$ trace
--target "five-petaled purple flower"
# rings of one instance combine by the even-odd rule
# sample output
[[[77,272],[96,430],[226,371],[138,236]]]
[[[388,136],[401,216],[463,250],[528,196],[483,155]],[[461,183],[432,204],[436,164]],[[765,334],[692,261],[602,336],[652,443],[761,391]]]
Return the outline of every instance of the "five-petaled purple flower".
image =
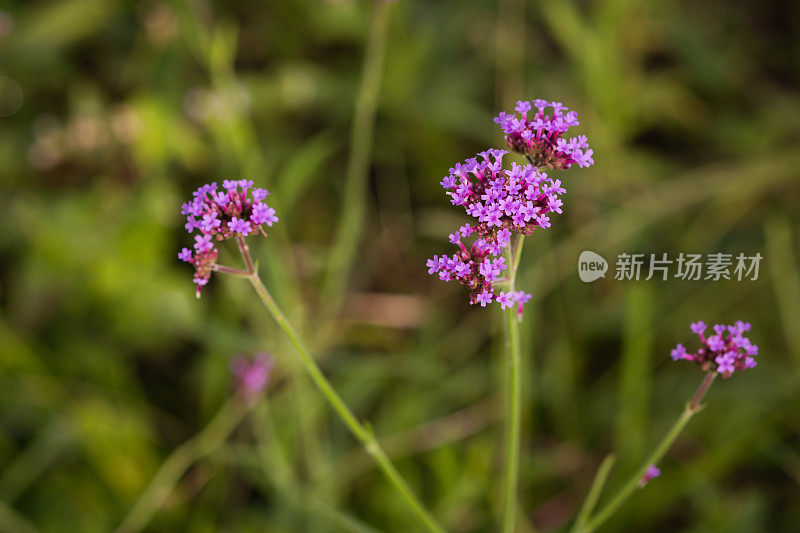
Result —
[[[500,304],[501,309],[505,309],[514,305],[514,301],[512,299],[513,294],[511,292],[505,293],[507,292],[500,292],[496,298],[496,302]]]
[[[539,167],[566,169],[575,164],[581,167],[587,167],[594,164],[593,151],[589,146],[585,134],[567,139],[562,137],[570,127],[579,125],[576,112],[570,111],[561,103],[537,99],[532,102],[518,101],[514,114],[500,113],[494,120],[504,131],[506,141],[511,150],[525,155],[532,164]],[[537,109],[535,113],[530,113],[533,106]],[[553,110],[546,114],[547,109]]]
[[[231,221],[228,223],[228,227],[232,232],[242,234],[240,235],[246,236],[250,234],[251,229],[250,222],[242,219],[238,219],[237,217],[233,217]]]
[[[181,213],[187,216],[185,227],[190,234],[197,230],[200,235],[195,235],[194,252],[184,247],[178,255],[179,260],[191,263],[195,268],[194,282],[197,286],[197,294],[199,298],[201,288],[207,284],[219,253],[214,246],[214,241],[220,241],[238,236],[243,237],[256,233],[266,235],[262,225],[272,226],[278,219],[273,208],[264,203],[269,191],[259,188],[253,188],[252,180],[241,180],[223,180],[221,191],[215,183],[204,185],[193,192],[193,200],[182,205]]]
[[[735,371],[755,367],[757,363],[754,358],[758,353],[758,347],[750,342],[748,338],[744,336],[744,332],[749,331],[752,325],[739,321],[732,325],[724,325],[718,324],[713,327],[714,335],[705,337],[707,326],[703,321],[690,324],[690,330],[698,336],[701,346],[696,353],[689,353],[682,344],[678,344],[676,348],[671,351],[672,360],[688,360],[696,363],[705,371],[714,370],[724,378],[730,377]]]

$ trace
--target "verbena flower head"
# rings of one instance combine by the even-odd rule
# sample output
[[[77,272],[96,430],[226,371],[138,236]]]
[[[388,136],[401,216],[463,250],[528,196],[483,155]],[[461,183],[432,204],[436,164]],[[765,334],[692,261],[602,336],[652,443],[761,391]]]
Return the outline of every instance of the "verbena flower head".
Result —
[[[244,237],[258,233],[266,235],[263,226],[271,227],[278,219],[273,208],[269,207],[264,201],[269,192],[260,188],[253,188],[252,180],[224,180],[220,190],[215,182],[202,186],[194,191],[192,200],[182,205],[181,213],[186,216],[185,228],[189,234],[197,233],[194,237],[193,249],[183,248],[178,255],[179,260],[191,263],[195,268],[194,282],[197,286],[197,294],[199,298],[201,288],[207,284],[213,270],[218,254],[214,243],[240,235]]]
[[[532,297],[523,291],[504,292],[496,290],[495,283],[502,281],[501,275],[508,267],[504,257],[498,257],[502,249],[509,243],[503,240],[503,236],[495,234],[487,238],[478,238],[468,248],[459,238],[454,241],[459,250],[453,255],[435,256],[427,261],[428,273],[439,277],[443,281],[458,281],[470,290],[470,304],[478,303],[483,307],[495,300],[504,309],[517,305],[520,314],[524,303]],[[459,229],[460,233],[472,234],[468,224]],[[508,230],[500,230],[505,232],[510,236]]]
[[[521,291],[500,291],[496,285],[505,281],[500,276],[507,266],[504,259],[496,257],[510,244],[512,234],[530,235],[538,228],[551,227],[550,216],[554,213],[561,214],[563,203],[560,197],[565,191],[560,180],[548,177],[543,168],[566,169],[575,163],[583,167],[593,165],[592,154],[584,135],[567,140],[560,138],[572,126],[578,125],[577,115],[558,102],[536,101],[532,102],[517,102],[517,115],[500,114],[495,120],[504,130],[507,143],[512,150],[524,154],[531,163],[523,166],[513,162],[506,168],[502,162],[507,150],[489,149],[451,168],[441,184],[451,198],[451,203],[462,207],[474,220],[450,235],[450,242],[459,247],[454,255],[435,256],[428,260],[429,273],[438,275],[444,281],[457,280],[470,289],[470,303],[485,306],[495,300],[503,309],[516,305],[520,314],[524,303],[532,296]],[[468,247],[461,240],[475,233],[475,241]],[[552,110],[550,114],[544,114],[547,108]],[[533,106],[538,110],[530,114]]]
[[[647,469],[645,473],[639,483],[640,488],[644,487],[649,481],[661,475],[660,469],[654,465],[650,465]]]
[[[508,152],[504,150],[490,149],[451,168],[448,175],[440,183],[451,198],[451,204],[463,206],[467,214],[477,220],[471,227],[480,237],[489,238],[505,229],[508,237],[501,239],[503,247],[508,244],[511,231],[530,236],[537,227],[550,228],[550,215],[554,213],[561,214],[563,203],[559,196],[565,192],[560,180],[552,178],[530,165],[521,166],[514,162],[509,169],[503,168],[503,158]]]
[[[561,103],[537,99],[532,102],[518,101],[515,109],[516,113],[512,114],[501,112],[494,120],[504,131],[506,141],[511,150],[523,154],[537,167],[567,169],[576,164],[581,167],[593,166],[593,151],[589,146],[585,134],[567,139],[562,137],[571,127],[579,125],[576,111],[570,111]]]
[[[703,321],[690,324],[690,330],[699,337],[701,347],[694,353],[689,353],[685,347],[681,344],[671,351],[672,360],[688,360],[697,363],[704,371],[715,370],[724,378],[730,377],[735,371],[755,367],[757,363],[754,358],[758,353],[758,347],[750,342],[743,334],[751,328],[751,324],[738,321],[732,325],[722,325],[718,324],[713,327],[710,335],[706,336],[708,327]]]
[[[504,150],[490,149],[452,168],[441,184],[451,198],[451,203],[464,207],[466,213],[474,219],[450,235],[450,242],[458,247],[454,255],[435,256],[428,260],[429,273],[438,275],[443,281],[456,280],[470,289],[470,303],[485,306],[495,300],[504,309],[516,305],[521,314],[523,304],[532,297],[522,291],[500,291],[495,289],[495,283],[502,280],[501,275],[507,267],[504,257],[498,257],[511,242],[512,232],[530,236],[536,228],[549,228],[551,213],[562,213],[560,195],[565,192],[559,180],[554,180],[530,165],[521,166],[513,162],[509,169],[503,168],[503,158],[508,152]],[[468,247],[461,240],[474,235],[476,240]]]
[[[264,353],[256,355],[252,360],[242,356],[237,356],[231,359],[231,371],[234,377],[235,381],[236,390],[248,398],[252,398],[256,397],[265,389],[268,384],[272,369],[274,365],[274,361],[269,354]]]

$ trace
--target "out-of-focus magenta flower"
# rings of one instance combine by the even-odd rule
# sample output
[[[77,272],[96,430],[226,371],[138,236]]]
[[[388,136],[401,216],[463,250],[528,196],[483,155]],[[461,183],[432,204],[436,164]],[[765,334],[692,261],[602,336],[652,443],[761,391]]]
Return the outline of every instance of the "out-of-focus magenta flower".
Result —
[[[256,397],[265,389],[268,384],[272,369],[274,365],[274,361],[269,354],[263,353],[255,356],[252,360],[242,356],[235,356],[231,361],[231,370],[235,380],[237,391],[248,397]]]
[[[661,473],[660,469],[654,465],[650,465],[642,478],[639,483],[639,487],[644,487],[648,482],[654,478],[659,477]]]
[[[698,336],[702,347],[695,353],[689,353],[682,344],[678,344],[676,348],[671,351],[672,360],[688,360],[696,363],[705,371],[713,369],[724,378],[730,377],[735,371],[755,367],[757,363],[754,358],[758,353],[758,347],[750,342],[743,334],[752,327],[749,323],[738,321],[732,325],[724,325],[718,324],[713,327],[714,335],[705,337],[707,326],[703,321],[690,324],[690,330]]]
[[[532,294],[521,291],[515,291],[512,296],[512,299],[518,304],[517,311],[520,318],[523,312],[523,307],[525,303],[532,299]]]

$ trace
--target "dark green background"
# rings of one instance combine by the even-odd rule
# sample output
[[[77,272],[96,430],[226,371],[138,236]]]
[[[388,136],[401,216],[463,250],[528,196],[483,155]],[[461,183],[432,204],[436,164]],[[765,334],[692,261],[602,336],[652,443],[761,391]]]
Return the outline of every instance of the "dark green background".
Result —
[[[603,531],[795,531],[800,520],[800,393],[800,278],[798,245],[800,190],[800,4],[773,0],[682,2],[471,0],[400,0],[391,5],[384,77],[378,104],[363,236],[342,309],[331,324],[314,316],[339,214],[355,103],[372,7],[366,0],[113,2],[108,0],[4,2],[0,16],[0,110],[17,107],[11,79],[23,90],[22,106],[0,125],[0,527],[26,520],[43,531],[108,531],[114,529],[168,453],[203,427],[231,391],[229,357],[270,349],[278,362],[266,401],[223,447],[191,468],[149,531],[343,531],[330,514],[336,509],[384,531],[411,531],[414,525],[402,504],[305,379],[290,349],[244,280],[214,277],[200,301],[194,299],[191,268],[175,259],[177,250],[189,243],[178,206],[204,182],[242,175],[269,189],[281,220],[269,239],[251,239],[268,284],[308,339],[329,325],[336,334],[313,344],[316,358],[358,416],[369,420],[408,480],[442,522],[452,531],[493,531],[499,503],[503,363],[499,311],[468,307],[464,289],[426,275],[425,258],[449,249],[446,235],[466,220],[437,184],[451,165],[503,140],[491,118],[518,99],[549,98],[576,109],[596,155],[594,167],[559,173],[566,185],[565,214],[526,242],[519,285],[534,294],[522,325],[526,389],[520,505],[528,522],[544,532],[564,528],[578,508],[600,459],[613,449],[621,455],[610,484],[617,487],[662,435],[702,377],[698,369],[667,356],[677,341],[695,347],[688,323],[752,321],[751,340],[760,346],[759,367],[714,384],[702,411],[660,466],[664,475],[633,497]],[[618,253],[742,252],[764,256],[758,281],[579,281],[576,257],[587,248],[613,260]],[[260,458],[282,448],[302,495],[281,490]],[[236,265],[234,248],[224,247],[221,260]]]

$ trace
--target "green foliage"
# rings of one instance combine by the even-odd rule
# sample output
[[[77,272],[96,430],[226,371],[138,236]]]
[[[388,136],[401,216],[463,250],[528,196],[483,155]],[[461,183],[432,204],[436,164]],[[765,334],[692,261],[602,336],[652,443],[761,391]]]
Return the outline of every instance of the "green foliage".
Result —
[[[788,4],[651,2],[398,1],[390,4],[386,51],[364,196],[358,199],[366,217],[340,309],[320,299],[339,220],[351,147],[351,131],[372,8],[367,0],[240,2],[50,0],[6,3],[0,13],[0,74],[23,87],[23,106],[0,126],[0,531],[108,531],[116,528],[169,454],[203,429],[230,394],[229,356],[269,349],[278,361],[267,399],[221,444],[191,465],[147,531],[410,531],[415,525],[389,486],[305,378],[288,346],[244,281],[216,276],[198,303],[188,269],[174,254],[187,243],[178,207],[190,191],[206,181],[245,176],[270,189],[282,220],[267,239],[251,239],[265,282],[306,339],[320,365],[358,417],[369,421],[398,469],[449,531],[493,531],[500,504],[503,363],[499,313],[468,307],[463,291],[427,276],[423,259],[439,251],[459,219],[437,184],[450,165],[503,140],[490,119],[518,98],[551,97],[578,111],[595,153],[596,166],[569,172],[565,210],[550,232],[527,239],[516,285],[534,294],[521,327],[524,379],[534,392],[524,399],[519,531],[564,529],[577,512],[597,467],[609,451],[620,452],[606,491],[617,488],[670,425],[702,377],[693,367],[668,360],[674,343],[691,341],[688,322],[750,320],[760,352],[758,368],[714,385],[701,412],[660,466],[664,473],[602,528],[606,531],[793,531],[797,524],[800,456],[795,443],[800,414],[799,122],[798,36]],[[619,252],[676,253],[758,252],[764,257],[758,282],[615,281],[613,259]],[[606,279],[584,285],[576,275],[577,256],[589,248],[612,262]],[[222,251],[225,264],[236,264],[234,247]]]

